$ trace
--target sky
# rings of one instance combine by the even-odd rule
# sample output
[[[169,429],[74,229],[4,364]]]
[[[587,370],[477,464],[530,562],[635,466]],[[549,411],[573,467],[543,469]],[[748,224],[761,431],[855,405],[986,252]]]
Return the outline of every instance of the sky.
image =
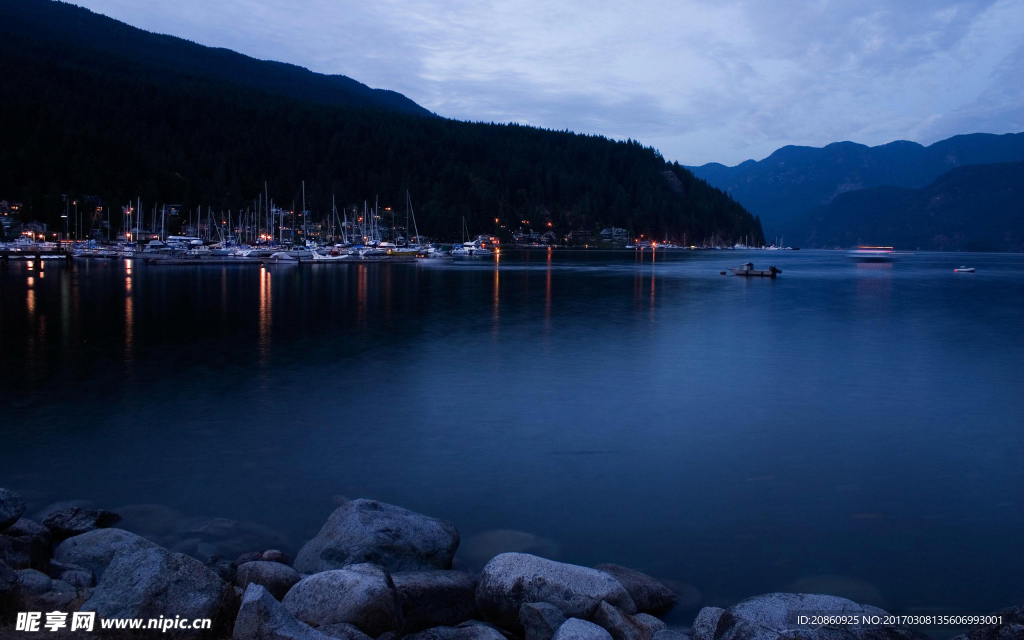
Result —
[[[294,63],[322,73],[343,74],[373,87],[396,90],[441,116],[474,121],[513,122],[635,140],[659,149],[666,158],[688,165],[761,159],[785,144],[820,146],[843,139],[871,145],[902,139],[928,144],[960,133],[1024,131],[1024,0],[825,0],[801,2],[777,0],[493,0],[174,0],[73,0],[77,4],[148,30],[178,36],[206,45],[225,47],[256,57]]]

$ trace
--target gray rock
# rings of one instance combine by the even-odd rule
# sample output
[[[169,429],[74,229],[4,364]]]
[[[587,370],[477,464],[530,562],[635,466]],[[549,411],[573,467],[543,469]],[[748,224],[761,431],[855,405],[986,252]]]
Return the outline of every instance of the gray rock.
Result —
[[[50,532],[47,528],[33,521],[26,518],[21,518],[8,528],[5,534],[17,537],[28,537],[39,538],[49,544],[51,540]]]
[[[510,632],[483,621],[474,619],[466,621],[455,626],[461,628],[465,628],[481,626],[490,628],[502,635],[508,640],[522,640],[522,638]]]
[[[339,568],[348,564],[375,563],[390,572],[449,569],[459,542],[458,530],[451,523],[415,513],[399,507],[371,500],[360,499],[348,502],[334,511],[316,537],[303,546],[296,558],[295,568],[302,573],[313,573]]]
[[[301,580],[289,590],[282,602],[286,610],[297,619],[315,626],[320,626],[342,622],[352,624],[368,635],[376,637],[388,631],[401,629],[401,611],[394,588],[389,575],[379,567],[369,564],[358,564],[341,569],[317,573]]]
[[[591,568],[561,563],[526,554],[506,553],[495,557],[485,566],[478,583],[476,595],[477,608],[486,620],[506,629],[520,630],[519,613],[522,604],[532,602],[546,602],[556,606],[568,617],[590,618],[600,602],[605,601],[633,614],[636,610],[629,595],[619,582],[606,573]]]
[[[327,640],[334,637],[315,629],[291,616],[285,609],[268,591],[258,584],[251,584],[245,591],[234,625],[232,637],[237,640]]]
[[[16,578],[16,591],[22,594],[40,594],[45,593],[51,590],[53,581],[49,576],[40,571],[32,569],[15,570]]]
[[[77,565],[93,572],[99,581],[102,577],[104,572],[119,550],[136,550],[156,548],[155,544],[135,534],[116,528],[94,530],[69,538],[60,543],[54,551],[54,559],[60,562]]]
[[[204,564],[218,575],[224,581],[230,583],[235,583],[237,567],[234,563],[219,555],[216,555],[209,558]]]
[[[238,586],[244,589],[250,584],[257,584],[264,587],[276,599],[281,600],[290,589],[301,579],[299,574],[289,566],[279,563],[259,560],[242,564],[237,569],[235,576],[235,581]]]
[[[525,632],[525,640],[552,640],[559,627],[565,622],[566,618],[558,607],[544,602],[535,602],[533,603],[524,603],[520,608],[519,617],[520,623]]]
[[[642,625],[631,616],[606,602],[600,602],[591,617],[591,621],[608,631],[614,640],[652,640],[653,633],[646,627]]]
[[[88,600],[81,606],[82,611],[96,611],[98,616],[108,618],[156,618],[161,617],[204,618],[213,619],[213,629],[208,635],[215,635],[226,622],[237,603],[233,590],[214,573],[193,558],[161,548],[136,548],[126,547],[117,551]],[[201,635],[200,631],[191,629],[181,633],[182,637],[195,637]]]
[[[717,607],[704,607],[699,612],[693,624],[693,640],[713,640],[720,618],[725,610]]]
[[[393,573],[392,577],[401,607],[403,621],[402,632],[408,634],[439,626],[455,626],[476,616],[475,594],[476,578],[471,574],[455,571],[417,571]]]
[[[85,533],[92,530],[110,527],[117,523],[122,518],[118,514],[104,510],[85,509],[78,507],[68,507],[51,513],[40,523],[49,530],[54,540],[60,540]]]
[[[639,613],[632,617],[636,622],[645,628],[652,637],[658,632],[667,629],[666,623],[659,619],[647,613]]]
[[[21,518],[25,511],[26,507],[24,500],[20,495],[8,489],[0,488],[0,532],[4,531],[11,525]]]
[[[507,640],[497,629],[484,625],[473,625],[471,626],[439,626],[406,636],[404,636],[405,640]]]
[[[673,607],[677,601],[677,596],[668,586],[645,574],[630,568],[614,564],[602,564],[595,566],[596,569],[606,572],[619,581],[630,595],[639,612],[658,614],[664,613]]]
[[[794,628],[787,620],[790,611],[812,611],[819,612],[852,613],[866,615],[887,615],[885,611],[876,607],[858,604],[850,600],[835,596],[812,594],[773,593],[751,597],[726,610],[734,616],[748,620],[768,629],[779,631]]]
[[[325,625],[319,628],[321,632],[334,638],[339,638],[343,640],[373,640],[353,625],[346,623],[334,623],[336,624]],[[386,640],[389,635],[397,637],[394,632],[387,632],[381,636],[376,640]]]
[[[68,583],[78,588],[87,588],[94,585],[94,575],[92,571],[79,566],[54,560],[50,562],[46,573],[52,578],[56,580],[58,579]]]
[[[593,623],[573,617],[568,619],[558,630],[554,636],[554,640],[612,640],[611,635],[603,628]]]

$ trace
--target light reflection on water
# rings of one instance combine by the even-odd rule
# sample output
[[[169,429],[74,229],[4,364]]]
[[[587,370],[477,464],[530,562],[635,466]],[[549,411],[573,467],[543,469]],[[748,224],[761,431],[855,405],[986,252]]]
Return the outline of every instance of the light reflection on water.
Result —
[[[562,559],[579,563],[618,562],[696,586],[710,604],[802,585],[838,584],[876,594],[888,606],[954,606],[987,610],[1024,601],[1019,534],[1024,527],[1024,434],[1024,337],[1019,329],[1024,301],[1024,257],[922,254],[891,264],[854,264],[831,252],[729,253],[502,254],[500,260],[307,267],[156,267],[127,263],[49,265],[45,281],[34,267],[13,264],[0,277],[0,357],[5,370],[28,372],[8,380],[0,477],[39,506],[53,500],[88,498],[107,508],[134,502],[163,502],[189,514],[221,515],[264,523],[287,534],[294,547],[319,527],[337,495],[374,497],[453,520],[466,537],[499,527],[525,530],[557,542]],[[722,277],[719,271],[748,260],[784,269],[778,280]],[[955,277],[952,268],[969,261],[979,272]],[[45,332],[47,318],[61,322],[61,332]]]

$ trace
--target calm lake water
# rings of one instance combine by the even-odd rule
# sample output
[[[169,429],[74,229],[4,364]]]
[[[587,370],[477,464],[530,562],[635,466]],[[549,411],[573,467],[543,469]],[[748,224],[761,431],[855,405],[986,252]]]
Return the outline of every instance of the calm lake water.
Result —
[[[376,498],[455,522],[465,540],[489,530],[515,529],[545,538],[547,553],[573,563],[618,562],[695,587],[710,605],[776,590],[831,590],[890,608],[955,607],[988,611],[1024,600],[1024,255],[916,254],[890,264],[855,264],[836,252],[688,252],[640,259],[631,252],[555,252],[504,254],[500,260],[367,265],[158,267],[117,262],[15,264],[0,273],[0,360],[4,390],[0,432],[0,484],[22,492],[36,510],[55,500],[83,499],[108,508],[134,503],[161,503],[190,516],[220,516],[264,524],[286,536],[293,552],[320,527],[339,496]],[[778,280],[722,277],[719,271],[749,260],[784,270]],[[952,273],[960,263],[978,267],[973,276]]]

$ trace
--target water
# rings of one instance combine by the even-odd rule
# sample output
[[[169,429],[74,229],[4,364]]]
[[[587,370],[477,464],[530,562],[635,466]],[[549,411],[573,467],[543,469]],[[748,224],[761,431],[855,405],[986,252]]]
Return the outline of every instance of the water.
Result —
[[[113,262],[12,264],[0,276],[0,364],[4,367],[0,483],[22,492],[35,510],[55,500],[85,499],[106,507],[142,502],[167,504],[188,515],[222,516],[265,524],[287,536],[292,551],[315,532],[335,505],[331,496],[372,497],[454,521],[466,539],[492,529],[517,529],[548,539],[559,559],[584,564],[618,562],[696,587],[709,605],[776,590],[829,590],[892,608],[954,607],[986,611],[1024,602],[1024,255],[917,254],[890,264],[854,264],[838,252],[721,252],[636,257],[632,252],[509,253],[494,262],[296,266],[160,267]],[[721,269],[749,260],[784,270],[776,281],[720,276]],[[963,262],[978,268],[973,276],[952,273]]]

